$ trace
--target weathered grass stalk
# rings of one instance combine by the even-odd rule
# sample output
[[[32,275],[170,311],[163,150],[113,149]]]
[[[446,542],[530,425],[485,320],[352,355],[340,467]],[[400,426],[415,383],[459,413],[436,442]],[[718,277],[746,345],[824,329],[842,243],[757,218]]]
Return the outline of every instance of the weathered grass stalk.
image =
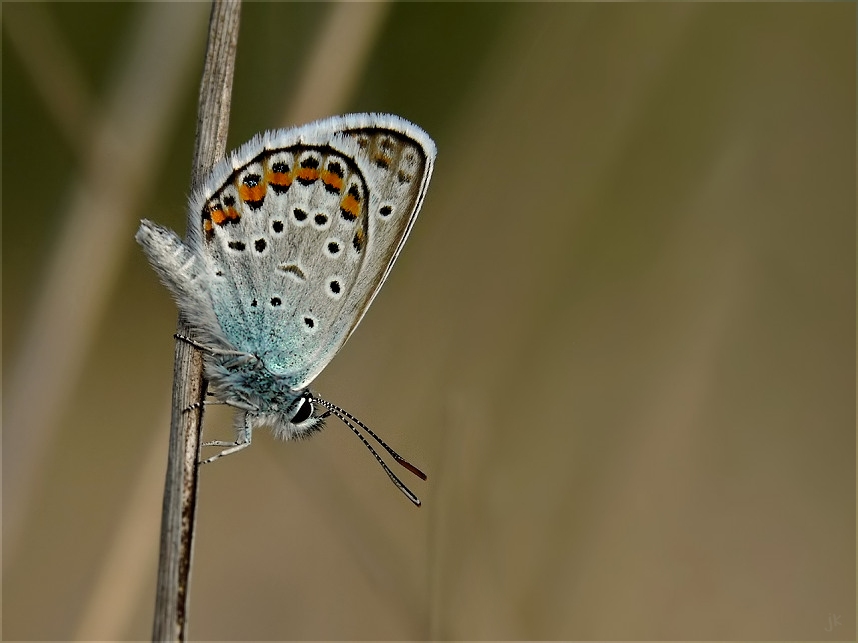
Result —
[[[201,355],[188,342],[176,341],[170,439],[163,506],[160,552],[152,641],[183,641],[187,639],[190,575],[196,506],[199,442],[202,418],[202,405],[192,413],[183,411],[203,399],[205,392]],[[198,116],[191,184],[192,190],[199,186],[209,170],[225,153],[241,0],[216,1],[212,5],[204,69],[200,88]],[[191,331],[180,316],[177,333],[187,336]]]

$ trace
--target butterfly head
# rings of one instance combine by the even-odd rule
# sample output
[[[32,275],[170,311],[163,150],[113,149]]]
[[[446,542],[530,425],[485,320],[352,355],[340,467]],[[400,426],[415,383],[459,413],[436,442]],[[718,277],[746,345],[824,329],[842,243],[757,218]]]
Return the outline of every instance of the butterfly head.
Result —
[[[248,419],[254,428],[265,426],[270,427],[276,437],[284,440],[308,437],[323,428],[328,412],[314,403],[313,394],[308,390],[303,390],[292,401],[257,411],[247,411]]]

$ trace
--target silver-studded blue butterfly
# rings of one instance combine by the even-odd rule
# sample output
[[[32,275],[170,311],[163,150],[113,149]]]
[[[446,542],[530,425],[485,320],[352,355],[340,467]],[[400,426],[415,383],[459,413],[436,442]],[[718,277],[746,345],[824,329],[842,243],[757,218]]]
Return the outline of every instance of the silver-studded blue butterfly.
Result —
[[[360,426],[390,453],[395,460],[425,480],[425,475],[397,454],[353,415],[311,393],[308,387],[352,334],[388,275],[416,219],[431,177],[436,151],[434,143],[421,128],[395,115],[354,114],[321,120],[300,127],[261,133],[216,165],[201,188],[190,199],[188,239],[184,241],[168,229],[143,219],[136,237],[158,275],[171,292],[194,334],[185,339],[202,350],[209,390],[216,400],[238,408],[235,442],[213,441],[202,445],[225,447],[205,463],[249,446],[254,428],[267,425],[282,439],[304,437],[320,429],[326,416],[334,415],[347,424],[367,446],[400,490],[419,506],[420,501],[385,464],[356,426]]]

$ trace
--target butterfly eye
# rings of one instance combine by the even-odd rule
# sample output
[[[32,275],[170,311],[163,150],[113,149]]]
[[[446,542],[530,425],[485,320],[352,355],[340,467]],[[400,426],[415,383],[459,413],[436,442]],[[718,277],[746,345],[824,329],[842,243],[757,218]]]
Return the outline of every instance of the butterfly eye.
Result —
[[[313,405],[310,398],[305,396],[305,397],[300,398],[298,407],[291,419],[292,424],[300,424],[302,423],[312,416],[313,410]]]

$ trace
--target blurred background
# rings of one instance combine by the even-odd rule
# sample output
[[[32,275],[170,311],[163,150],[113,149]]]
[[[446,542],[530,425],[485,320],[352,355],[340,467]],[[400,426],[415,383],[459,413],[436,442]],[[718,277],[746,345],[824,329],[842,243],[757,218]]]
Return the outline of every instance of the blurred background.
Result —
[[[855,639],[855,562],[855,6],[843,4],[248,4],[242,10],[229,148],[264,130],[349,111],[391,111],[419,124],[435,138],[440,152],[428,198],[398,265],[359,329],[313,388],[355,414],[430,475],[427,483],[407,480],[425,503],[418,511],[399,493],[349,430],[334,423],[309,442],[279,443],[260,430],[251,449],[202,469],[189,631],[195,639]],[[172,370],[176,309],[132,238],[143,215],[183,232],[208,9],[203,3],[2,4],[3,103],[3,635],[5,639],[147,639],[151,632]],[[230,411],[207,411],[206,436],[230,438]]]

